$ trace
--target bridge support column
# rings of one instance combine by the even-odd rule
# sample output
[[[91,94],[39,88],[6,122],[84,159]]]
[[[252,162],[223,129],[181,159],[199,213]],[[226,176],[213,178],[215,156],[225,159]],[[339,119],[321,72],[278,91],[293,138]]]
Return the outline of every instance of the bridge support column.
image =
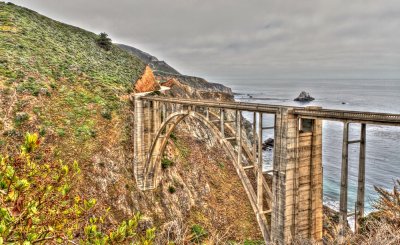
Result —
[[[153,122],[150,121],[153,116],[153,110],[154,105],[149,107],[145,110],[145,105],[143,100],[139,96],[135,96],[134,101],[134,161],[133,165],[135,179],[139,189],[143,190],[152,189],[154,184],[151,177],[148,181],[146,177],[146,172],[145,163],[147,159],[150,146],[151,142],[152,134],[151,127],[152,129]],[[158,119],[154,121],[158,124]]]
[[[281,108],[276,115],[276,124],[274,153],[273,194],[271,225],[271,237],[272,241],[278,244],[290,244],[295,237],[300,237],[320,241],[322,237],[323,212],[322,199],[322,124],[320,120],[302,119],[292,113],[291,108]]]
[[[144,182],[144,174],[145,168],[144,170],[145,155],[145,151],[144,128],[144,106],[142,101],[139,96],[135,96],[134,101],[134,164],[133,162],[134,168],[134,175],[138,186],[141,190],[145,187]]]

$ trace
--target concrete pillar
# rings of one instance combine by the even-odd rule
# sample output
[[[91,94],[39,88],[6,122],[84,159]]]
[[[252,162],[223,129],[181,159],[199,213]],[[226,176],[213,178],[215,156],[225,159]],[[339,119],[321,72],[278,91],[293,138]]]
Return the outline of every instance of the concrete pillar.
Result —
[[[153,137],[159,128],[161,124],[160,112],[159,107],[159,102],[155,102],[151,103],[147,101],[142,100],[140,95],[136,95],[134,101],[134,171],[134,175],[139,189],[144,190],[153,188],[154,184],[154,173],[147,173],[146,171],[147,165],[146,164],[149,159],[155,155],[150,153],[150,149],[153,142]]]
[[[134,174],[137,184],[140,189],[144,189],[144,177],[145,157],[146,159],[145,152],[145,148],[144,125],[144,113],[143,102],[140,98],[135,96],[134,105]]]
[[[343,244],[343,242],[347,225],[347,212],[348,206],[347,208],[348,200],[348,158],[349,142],[348,144],[349,138],[349,123],[345,121],[343,131],[342,159],[341,172],[340,199],[339,230],[339,244]]]
[[[322,152],[322,123],[318,120],[300,120],[297,116],[293,114],[291,108],[281,108],[276,115],[275,123],[276,127],[275,132],[274,160],[273,167],[274,167],[272,188],[273,195],[271,223],[271,236],[272,242],[279,244],[290,244],[293,238],[297,236],[320,241],[322,237]]]
[[[153,118],[152,116],[153,124],[153,135],[154,135],[153,139],[155,142],[155,146],[151,156],[151,164],[155,165],[159,163],[160,160],[159,157],[160,150],[162,138],[156,138],[156,134],[157,134],[161,126],[161,116],[160,103],[156,101],[153,101]],[[156,186],[154,185],[157,183],[157,179],[154,178],[153,181],[152,185]]]
[[[296,235],[306,238],[318,241],[322,240],[322,218],[323,220],[322,185],[322,121],[318,120],[304,119],[301,122],[301,126],[299,134],[298,153],[297,182],[296,207]]]

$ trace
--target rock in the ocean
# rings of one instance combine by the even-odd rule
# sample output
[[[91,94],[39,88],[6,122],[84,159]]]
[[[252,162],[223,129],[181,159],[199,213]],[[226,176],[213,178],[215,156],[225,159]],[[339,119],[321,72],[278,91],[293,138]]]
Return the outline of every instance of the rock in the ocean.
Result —
[[[160,89],[160,85],[158,83],[155,79],[153,72],[149,66],[147,66],[144,73],[140,79],[135,83],[135,92],[141,93],[142,92],[147,92],[156,91]]]
[[[274,146],[274,139],[270,138],[269,138],[268,139],[264,141],[262,145],[262,148],[265,152],[265,150],[269,150],[273,148]]]
[[[311,97],[309,93],[304,91],[302,91],[298,97],[294,99],[294,101],[307,102],[315,100],[313,99],[315,98]]]

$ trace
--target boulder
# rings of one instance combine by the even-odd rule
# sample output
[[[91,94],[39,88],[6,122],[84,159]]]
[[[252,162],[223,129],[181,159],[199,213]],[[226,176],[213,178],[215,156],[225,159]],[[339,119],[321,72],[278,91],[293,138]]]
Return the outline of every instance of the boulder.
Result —
[[[309,93],[304,91],[302,91],[297,98],[294,99],[294,101],[307,102],[315,100],[313,99],[315,98],[311,97]]]
[[[270,138],[268,138],[268,139],[264,141],[262,145],[262,149],[265,151],[266,150],[271,150],[274,146],[274,139]]]
[[[160,88],[161,88],[159,84],[155,79],[153,72],[149,66],[146,66],[146,68],[142,76],[139,80],[137,80],[134,86],[135,93],[148,92],[160,90]]]

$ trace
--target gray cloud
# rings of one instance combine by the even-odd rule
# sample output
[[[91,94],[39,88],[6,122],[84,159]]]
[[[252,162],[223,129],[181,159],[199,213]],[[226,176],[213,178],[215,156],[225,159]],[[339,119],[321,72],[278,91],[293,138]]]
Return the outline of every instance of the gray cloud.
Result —
[[[110,34],[114,41],[134,46],[165,60],[183,73],[198,75],[218,80],[220,79],[292,77],[305,78],[311,77],[334,78],[400,78],[400,2],[396,0],[309,0],[301,1],[257,0],[239,1],[217,0],[210,1],[198,0],[112,0],[73,0],[65,1],[43,0],[13,0],[17,4],[26,6],[52,18],[96,32],[104,31]]]

